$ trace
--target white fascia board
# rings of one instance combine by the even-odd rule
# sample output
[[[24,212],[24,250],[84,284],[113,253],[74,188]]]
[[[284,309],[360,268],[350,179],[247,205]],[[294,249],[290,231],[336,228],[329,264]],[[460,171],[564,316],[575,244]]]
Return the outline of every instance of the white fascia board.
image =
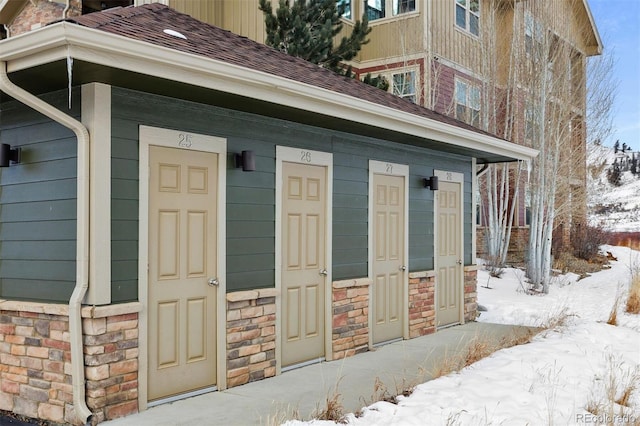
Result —
[[[587,0],[583,0],[582,4],[584,8],[596,40],[597,45],[594,51],[590,52],[589,56],[593,56],[602,54],[603,50],[603,44],[596,23],[589,5]]]
[[[456,146],[508,157],[518,160],[529,161],[537,155],[536,150],[435,120],[419,116],[322,88],[232,64],[147,43],[73,24],[62,22],[0,42],[0,60],[8,61],[8,71],[12,72],[57,60],[62,60],[70,56],[75,59],[126,70],[278,104],[437,141]]]

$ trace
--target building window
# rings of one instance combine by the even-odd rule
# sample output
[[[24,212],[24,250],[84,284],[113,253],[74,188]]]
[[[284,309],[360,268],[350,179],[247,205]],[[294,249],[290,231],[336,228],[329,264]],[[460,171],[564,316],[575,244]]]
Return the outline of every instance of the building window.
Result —
[[[344,7],[344,11],[342,15],[343,18],[348,19],[352,19],[352,9],[351,0],[337,0],[337,2],[338,8],[343,7]]]
[[[455,0],[455,12],[456,26],[477,36],[479,35],[479,19],[480,13],[479,6],[480,0]]]
[[[392,90],[394,95],[407,99],[415,103],[417,102],[416,89],[416,78],[415,80],[416,72],[414,71],[405,72],[393,74],[392,81]]]
[[[532,141],[534,137],[535,129],[535,116],[534,109],[531,103],[527,102],[525,109],[525,135],[525,140]]]
[[[531,224],[532,215],[531,200],[531,193],[530,188],[528,186],[524,188],[525,199],[524,206],[525,211],[524,212],[524,226],[530,226]]]
[[[393,15],[396,15],[415,11],[416,7],[415,0],[393,0],[392,4],[393,6]]]
[[[365,4],[367,17],[371,21],[416,11],[416,0],[366,0]]]
[[[540,54],[544,34],[542,25],[534,19],[532,15],[528,11],[525,14],[525,50],[527,55],[530,56],[534,54]]]
[[[480,88],[462,80],[456,79],[455,84],[456,117],[456,118],[476,127],[480,127]]]

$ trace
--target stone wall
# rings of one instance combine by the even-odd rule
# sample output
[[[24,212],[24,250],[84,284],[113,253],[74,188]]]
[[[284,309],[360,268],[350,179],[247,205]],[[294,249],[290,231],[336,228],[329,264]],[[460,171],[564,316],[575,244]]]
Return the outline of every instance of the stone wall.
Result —
[[[261,289],[250,291],[242,291],[227,294],[227,333],[226,337],[227,369],[227,384],[229,388],[276,375],[276,364],[275,353],[276,337],[275,330],[276,310],[275,299],[278,292],[274,289]]]
[[[9,301],[0,301],[0,409],[57,423],[75,424],[71,375],[71,360],[68,307],[64,305]],[[100,307],[86,307],[82,308],[86,402],[93,414],[92,425],[138,412],[139,381],[139,322],[140,302]],[[276,372],[276,288],[227,293],[226,351],[227,387],[232,387],[274,376]],[[339,359],[367,351],[370,337],[369,318],[371,279],[364,278],[332,282],[332,359]],[[435,332],[435,272],[428,271],[409,273],[409,337],[413,338]],[[464,274],[464,321],[473,321],[477,316],[476,266],[466,266]]]
[[[433,333],[435,332],[435,301],[434,297],[435,293],[435,272],[431,271],[425,272],[414,272],[409,274],[409,338],[413,338]]]
[[[478,317],[477,302],[477,266],[475,265],[464,266],[464,318],[465,322],[474,321]]]
[[[10,36],[15,36],[39,28],[56,21],[62,20],[63,16],[63,12],[66,6],[64,3],[46,0],[30,0],[14,19],[12,23],[8,26]],[[68,17],[79,16],[82,12],[82,4],[81,0],[70,0],[70,7],[66,15]]]
[[[73,406],[73,395],[71,375],[71,360],[68,307],[63,305],[7,301],[0,301],[0,405],[0,409],[10,411],[24,416],[62,423],[76,424]],[[87,307],[82,309],[85,350],[85,365],[87,404],[93,413],[92,424],[138,412],[138,313],[141,304],[135,303],[105,307],[93,308]]]
[[[369,314],[369,295],[371,280],[367,278],[332,282],[332,359],[339,359],[351,356],[368,350],[369,336],[368,318]]]
[[[83,324],[86,384],[86,398],[88,407],[94,414],[93,423],[117,418],[138,412],[138,382],[139,356],[138,338],[139,334],[138,323],[138,313],[127,313],[105,317],[83,318]]]

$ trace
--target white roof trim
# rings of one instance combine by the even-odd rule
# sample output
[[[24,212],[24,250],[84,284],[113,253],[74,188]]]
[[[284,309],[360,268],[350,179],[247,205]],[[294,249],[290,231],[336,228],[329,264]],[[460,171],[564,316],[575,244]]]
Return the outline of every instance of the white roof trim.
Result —
[[[122,69],[283,105],[433,140],[456,146],[527,161],[538,155],[536,150],[435,120],[419,116],[329,90],[221,61],[179,51],[65,22],[62,22],[1,41],[0,60],[8,62],[8,71],[12,72],[63,59],[69,55],[75,59],[108,66],[116,66]]]
[[[592,55],[598,55],[602,54],[603,48],[603,44],[597,27],[591,10],[587,0],[583,0],[583,4],[587,15],[597,43],[596,50]]]

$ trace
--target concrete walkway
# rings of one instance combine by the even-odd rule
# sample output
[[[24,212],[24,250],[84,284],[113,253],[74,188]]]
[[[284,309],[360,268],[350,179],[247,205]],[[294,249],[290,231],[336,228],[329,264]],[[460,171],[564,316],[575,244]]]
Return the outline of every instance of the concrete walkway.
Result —
[[[210,393],[151,408],[142,413],[102,423],[109,426],[217,425],[278,425],[287,420],[296,418],[307,420],[326,407],[326,398],[339,394],[344,413],[355,412],[379,399],[386,389],[390,395],[395,395],[417,384],[430,380],[433,374],[445,361],[464,356],[468,344],[476,337],[492,346],[504,339],[531,333],[530,329],[522,327],[472,322],[464,325],[448,328],[428,336],[395,342],[346,359],[315,364],[286,372],[278,376],[236,387],[223,391]]]

